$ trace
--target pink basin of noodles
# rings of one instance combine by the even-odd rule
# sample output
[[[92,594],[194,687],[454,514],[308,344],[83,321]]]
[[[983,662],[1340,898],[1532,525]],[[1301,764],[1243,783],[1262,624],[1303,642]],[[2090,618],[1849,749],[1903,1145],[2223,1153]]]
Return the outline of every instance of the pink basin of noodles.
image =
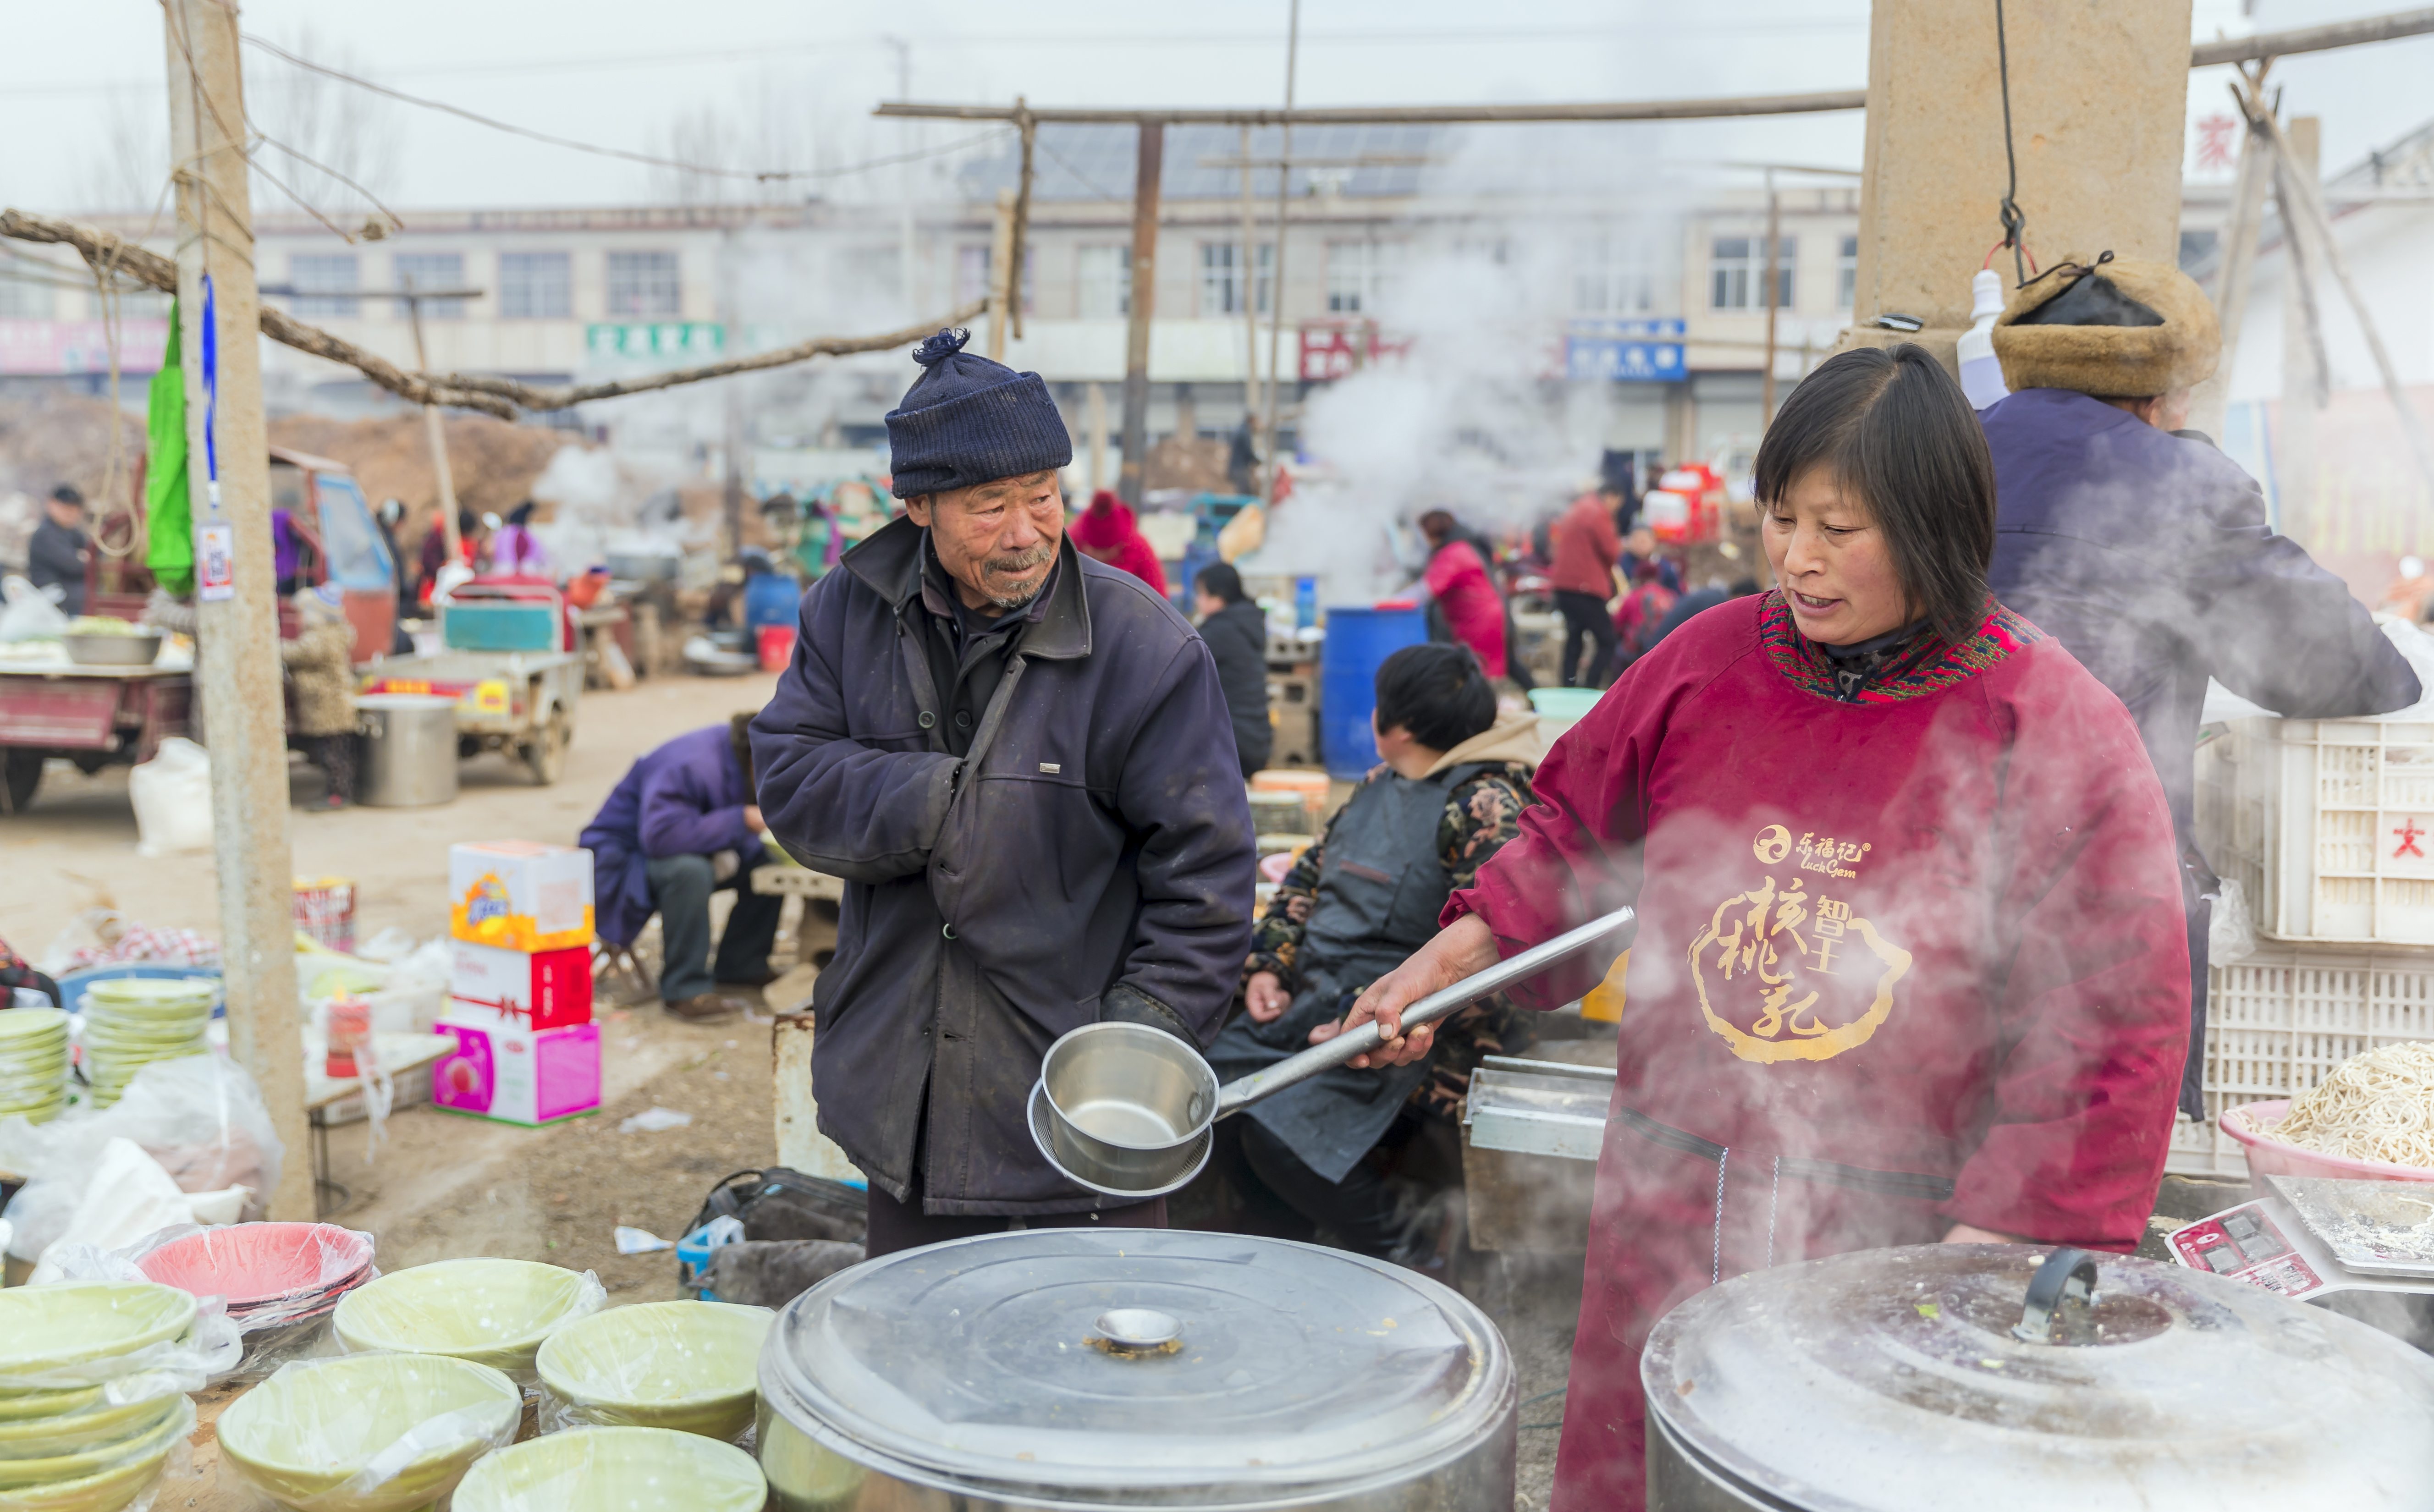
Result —
[[[2288,1099],[2254,1103],[2226,1109],[2220,1119],[2220,1129],[2243,1145],[2252,1177],[2258,1178],[2271,1175],[2434,1182],[2434,1169],[2351,1158],[2300,1147],[2258,1131],[2254,1125],[2279,1121],[2290,1106]]]
[[[200,1296],[220,1296],[233,1308],[316,1292],[334,1293],[351,1285],[370,1266],[371,1249],[367,1237],[331,1224],[251,1223],[205,1229],[162,1246],[137,1262],[146,1279]]]

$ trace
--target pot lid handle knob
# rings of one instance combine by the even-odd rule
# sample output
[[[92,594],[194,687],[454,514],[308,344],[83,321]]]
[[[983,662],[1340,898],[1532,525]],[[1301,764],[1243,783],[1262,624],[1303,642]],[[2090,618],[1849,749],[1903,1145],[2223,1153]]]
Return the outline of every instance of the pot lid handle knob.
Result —
[[[1150,1308],[1119,1308],[1101,1314],[1092,1324],[1096,1332],[1114,1353],[1132,1354],[1164,1350],[1177,1342],[1183,1328],[1179,1319],[1166,1313]]]
[[[2055,1248],[2042,1263],[2027,1287],[2021,1321],[2012,1331],[2015,1339],[2033,1344],[2051,1344],[2054,1317],[2065,1301],[2076,1301],[2083,1310],[2092,1308],[2096,1302],[2097,1255],[2079,1248],[2065,1246]]]

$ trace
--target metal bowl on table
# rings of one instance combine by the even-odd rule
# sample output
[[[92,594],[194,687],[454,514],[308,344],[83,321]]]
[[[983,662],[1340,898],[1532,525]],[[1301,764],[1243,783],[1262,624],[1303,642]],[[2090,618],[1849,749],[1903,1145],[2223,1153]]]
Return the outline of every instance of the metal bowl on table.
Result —
[[[61,641],[71,661],[84,665],[149,667],[156,660],[165,637],[157,631],[133,634],[65,634]]]
[[[1658,1322],[1642,1355],[1651,1512],[2040,1512],[2269,1507],[2284,1512],[2427,1505],[2434,1484],[2434,1360],[2372,1327],[2224,1277],[2135,1258],[2035,1246],[1942,1245],[1863,1251],[1740,1276],[1691,1297]]]
[[[976,1512],[1144,1506],[1253,1512],[1465,1512],[1514,1504],[1517,1387],[1510,1352],[1487,1318],[1454,1292],[1397,1266],[1314,1246],[1181,1229],[1043,1228],[987,1235],[900,1252],[834,1275],[783,1309],[761,1356],[758,1452],[780,1512],[877,1512],[917,1508]]]

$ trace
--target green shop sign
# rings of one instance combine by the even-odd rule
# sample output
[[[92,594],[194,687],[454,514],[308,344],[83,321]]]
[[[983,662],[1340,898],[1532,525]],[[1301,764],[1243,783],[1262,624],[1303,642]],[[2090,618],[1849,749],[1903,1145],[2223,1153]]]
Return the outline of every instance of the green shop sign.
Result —
[[[587,350],[594,358],[713,358],[724,351],[724,325],[714,322],[645,322],[642,323],[593,323],[587,327]]]

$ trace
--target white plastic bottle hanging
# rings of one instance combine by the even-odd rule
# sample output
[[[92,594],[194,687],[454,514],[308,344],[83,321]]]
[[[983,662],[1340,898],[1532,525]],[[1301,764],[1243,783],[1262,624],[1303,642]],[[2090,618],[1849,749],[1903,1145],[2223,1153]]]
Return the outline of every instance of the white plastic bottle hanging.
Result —
[[[1973,408],[1983,410],[2009,394],[1992,339],[1993,325],[2005,307],[2001,275],[1990,268],[1979,270],[1973,279],[1973,325],[1958,338],[1961,387]]]

